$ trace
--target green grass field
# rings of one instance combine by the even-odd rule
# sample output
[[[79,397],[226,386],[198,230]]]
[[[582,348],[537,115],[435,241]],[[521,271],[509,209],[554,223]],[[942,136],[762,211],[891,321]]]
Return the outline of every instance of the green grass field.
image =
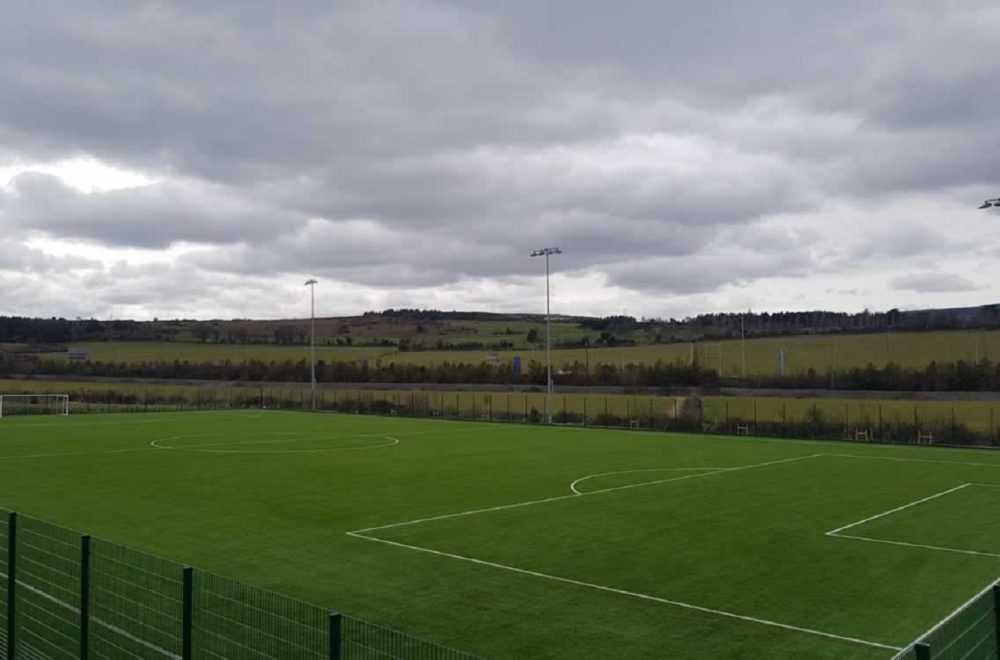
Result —
[[[778,373],[778,351],[786,350],[786,374],[806,373],[810,368],[820,374],[873,364],[880,367],[890,362],[912,367],[922,367],[931,362],[975,361],[987,357],[995,360],[1000,354],[1000,331],[953,331],[945,332],[804,336],[752,339],[746,341],[746,374],[751,375],[770,375]],[[227,360],[238,362],[249,359],[271,360],[308,359],[309,346],[244,345],[185,342],[86,342],[73,345],[85,349],[93,360],[131,363],[179,360],[221,362]],[[692,344],[644,344],[614,348],[554,349],[553,362],[558,368],[577,362],[594,365],[664,362],[669,363],[689,363],[694,355],[703,366],[715,369],[725,376],[737,376],[743,373],[743,350],[739,341],[715,341]],[[367,360],[432,366],[446,361],[478,364],[486,359],[486,351],[426,351],[398,352],[392,347],[340,347],[318,346],[317,357],[328,362]],[[512,357],[520,355],[525,362],[533,360],[543,363],[545,359],[544,344],[499,352],[501,359],[509,364]],[[470,340],[475,336],[451,338]],[[568,334],[564,338],[576,338]]]
[[[1000,573],[1000,455],[991,452],[580,429],[299,413],[249,411],[0,418],[0,506],[315,602],[487,657],[888,658]]]

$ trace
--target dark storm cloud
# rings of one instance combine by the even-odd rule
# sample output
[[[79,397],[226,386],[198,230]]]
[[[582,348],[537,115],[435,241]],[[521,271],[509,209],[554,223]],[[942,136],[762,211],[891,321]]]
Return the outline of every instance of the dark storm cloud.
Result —
[[[8,6],[0,32],[0,157],[29,163],[85,155],[148,174],[154,185],[82,195],[47,175],[22,175],[0,191],[0,225],[12,232],[147,248],[187,243],[217,246],[187,255],[174,265],[196,277],[310,272],[374,287],[439,286],[469,278],[527,274],[537,270],[524,253],[542,244],[559,243],[568,253],[562,264],[572,273],[602,273],[611,284],[646,292],[703,292],[787,273],[805,276],[831,266],[816,259],[829,241],[827,229],[808,220],[832,205],[848,204],[862,213],[872,203],[913,194],[954,196],[986,183],[1000,170],[1000,44],[1000,8],[988,0],[807,3],[556,0],[547,3],[430,1],[257,3],[58,2],[45,0]],[[859,238],[850,255],[904,259],[936,249],[939,257],[962,252],[963,243],[922,230],[872,228],[872,242]]]

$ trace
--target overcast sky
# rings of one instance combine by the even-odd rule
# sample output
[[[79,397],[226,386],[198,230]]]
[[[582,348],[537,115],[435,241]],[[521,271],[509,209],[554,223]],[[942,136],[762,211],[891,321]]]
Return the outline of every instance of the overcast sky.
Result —
[[[742,1],[588,0],[201,2],[83,2],[34,0],[6,5],[0,27],[0,314],[108,318],[268,318],[308,315],[307,278],[317,277],[317,314],[330,315],[393,307],[526,311],[544,310],[544,263],[526,256],[534,248],[558,244],[566,253],[553,259],[553,310],[568,313],[679,317],[708,311],[909,308],[1000,303],[1000,210],[978,211],[982,199],[1000,195],[1000,4],[993,0]]]

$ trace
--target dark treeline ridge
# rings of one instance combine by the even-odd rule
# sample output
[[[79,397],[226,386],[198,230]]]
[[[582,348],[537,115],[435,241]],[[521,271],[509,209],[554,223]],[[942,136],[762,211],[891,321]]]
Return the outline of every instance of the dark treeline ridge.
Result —
[[[931,363],[921,368],[904,367],[891,363],[883,367],[872,366],[820,373],[811,370],[803,374],[720,378],[716,371],[696,363],[692,365],[658,361],[647,364],[603,364],[589,367],[581,362],[574,363],[556,375],[556,384],[577,386],[664,387],[675,386],[896,391],[1000,391],[1000,364],[984,359],[978,362]],[[310,380],[310,368],[307,360],[220,362],[167,361],[138,363],[80,362],[46,359],[24,354],[0,354],[0,375],[40,375],[240,381],[272,381],[305,382]],[[544,386],[546,365],[537,361],[527,362],[521,374],[514,374],[511,366],[502,364],[447,362],[431,366],[391,363],[376,361],[331,362],[317,361],[317,377],[320,382],[365,383],[509,384]]]
[[[823,311],[702,314],[682,319],[638,319],[624,314],[604,317],[557,316],[557,322],[577,324],[581,329],[602,333],[640,333],[649,343],[738,338],[744,334],[748,337],[838,333],[858,333],[1000,328],[1000,304],[977,307],[910,311],[890,310],[883,312],[864,311],[856,313]],[[0,316],[0,342],[57,345],[80,341],[120,340],[199,341],[217,343],[306,343],[308,320],[277,321],[229,320],[155,320],[149,321],[42,318]],[[360,318],[372,322],[383,318],[388,323],[433,323],[445,321],[543,322],[544,317],[536,314],[507,314],[409,309],[390,309],[379,312],[367,312]],[[397,339],[368,337],[374,345],[396,345]]]

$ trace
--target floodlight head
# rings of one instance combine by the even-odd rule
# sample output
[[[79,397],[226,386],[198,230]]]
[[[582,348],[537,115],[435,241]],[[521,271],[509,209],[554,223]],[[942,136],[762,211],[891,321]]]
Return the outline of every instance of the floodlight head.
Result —
[[[556,254],[562,254],[561,248],[555,247],[546,247],[548,248],[537,249],[532,252],[529,256],[534,257],[540,256],[544,256]]]
[[[984,201],[978,208],[981,209],[987,209],[991,207],[1000,207],[1000,198],[992,198]]]
[[[977,208],[980,209],[986,209],[991,207],[992,205],[989,201],[985,201]]]
[[[313,285],[319,282],[316,281],[318,280],[312,279],[307,280],[304,285],[308,286],[309,285]]]

